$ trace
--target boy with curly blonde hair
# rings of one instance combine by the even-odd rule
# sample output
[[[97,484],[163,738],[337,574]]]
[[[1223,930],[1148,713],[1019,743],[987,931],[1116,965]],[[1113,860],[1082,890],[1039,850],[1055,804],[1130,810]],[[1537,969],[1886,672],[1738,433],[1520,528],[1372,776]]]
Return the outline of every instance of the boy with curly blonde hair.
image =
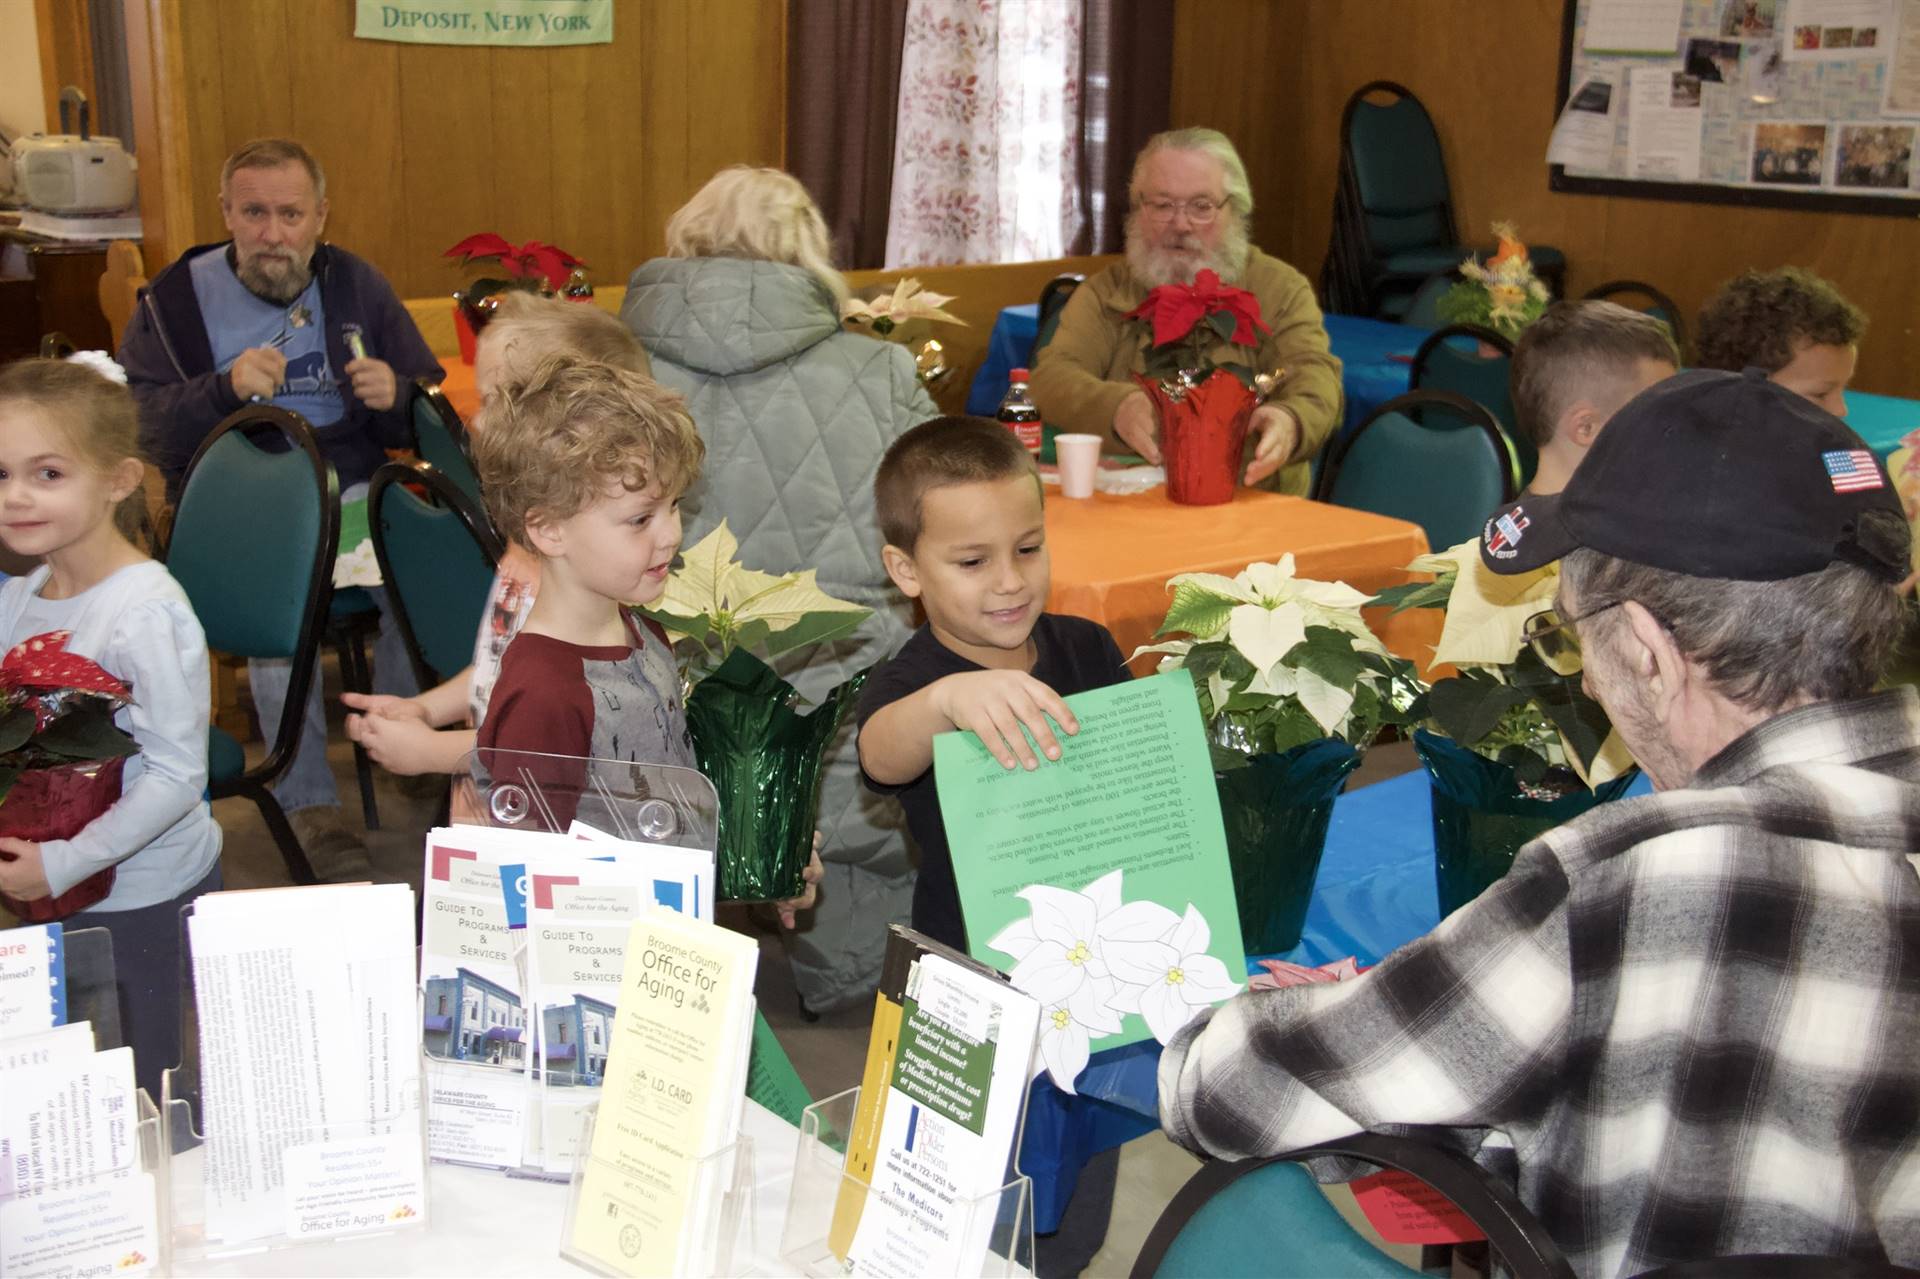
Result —
[[[541,587],[525,623],[504,654],[476,743],[481,748],[695,766],[677,669],[664,634],[623,607],[658,600],[680,545],[679,496],[698,474],[705,449],[680,398],[646,377],[604,364],[548,358],[503,386],[485,405],[483,427],[473,435],[475,462],[490,514],[503,535],[539,558]],[[573,815],[570,786],[549,787],[562,823]]]

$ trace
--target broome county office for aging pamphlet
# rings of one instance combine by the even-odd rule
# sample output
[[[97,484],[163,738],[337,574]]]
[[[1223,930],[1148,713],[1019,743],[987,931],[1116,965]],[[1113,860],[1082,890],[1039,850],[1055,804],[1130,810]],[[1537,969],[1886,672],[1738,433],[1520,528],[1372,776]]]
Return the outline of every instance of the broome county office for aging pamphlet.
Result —
[[[732,1182],[731,1149],[739,1138],[755,1009],[752,993],[759,951],[756,940],[656,907],[632,927],[600,1105],[564,1252],[631,1277],[717,1274],[724,1195]]]

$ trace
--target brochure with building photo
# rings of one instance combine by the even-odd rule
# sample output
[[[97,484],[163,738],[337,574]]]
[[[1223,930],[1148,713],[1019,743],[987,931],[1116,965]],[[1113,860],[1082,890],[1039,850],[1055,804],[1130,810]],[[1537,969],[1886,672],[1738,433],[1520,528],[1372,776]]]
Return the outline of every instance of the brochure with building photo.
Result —
[[[961,1275],[981,1273],[999,1216],[996,1194],[1012,1178],[1012,1156],[1019,1137],[1040,1018],[1040,1002],[976,968],[929,954],[917,959],[908,982],[871,1180],[848,1257],[848,1273],[879,1275]]]
[[[421,1037],[414,969],[415,897],[406,885],[327,885],[211,894],[198,898],[188,919],[199,1036],[200,1112],[205,1137],[204,1198],[207,1243],[225,1245],[281,1236],[313,1238],[424,1222],[426,1209],[420,1092]]]
[[[527,926],[530,1007],[536,1011],[534,1079],[540,1138],[537,1164],[547,1172],[565,1174],[573,1171],[585,1109],[599,1102],[627,958],[627,943],[634,922],[654,909],[652,872],[642,867],[590,860],[556,869],[535,864],[528,869]]]

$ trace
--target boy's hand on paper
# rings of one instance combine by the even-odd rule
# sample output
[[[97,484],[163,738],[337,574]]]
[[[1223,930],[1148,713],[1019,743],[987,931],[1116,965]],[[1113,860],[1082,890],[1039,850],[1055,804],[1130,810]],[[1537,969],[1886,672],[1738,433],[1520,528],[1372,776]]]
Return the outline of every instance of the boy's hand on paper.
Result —
[[[46,877],[40,844],[12,837],[0,837],[0,891],[23,901],[33,901],[50,896],[50,886]]]
[[[796,926],[796,916],[801,911],[813,909],[817,898],[817,886],[824,873],[819,851],[821,844],[821,834],[817,829],[814,834],[813,847],[808,866],[802,870],[802,877],[806,884],[805,891],[798,897],[777,901],[775,906],[782,928],[790,930]]]
[[[1035,744],[1048,760],[1059,760],[1062,751],[1048,719],[1070,735],[1078,734],[1079,725],[1061,697],[1050,687],[1023,671],[989,670],[947,676],[931,686],[934,707],[957,729],[973,732],[1005,769],[1023,766],[1030,771],[1040,767]]]

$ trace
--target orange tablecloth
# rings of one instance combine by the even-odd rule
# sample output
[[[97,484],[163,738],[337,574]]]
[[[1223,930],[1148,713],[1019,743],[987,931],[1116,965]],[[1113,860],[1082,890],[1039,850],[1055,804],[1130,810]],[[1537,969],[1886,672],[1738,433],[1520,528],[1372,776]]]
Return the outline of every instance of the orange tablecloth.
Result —
[[[1098,620],[1111,630],[1124,654],[1150,642],[1168,607],[1167,579],[1182,572],[1211,572],[1231,576],[1253,562],[1272,561],[1292,551],[1299,576],[1342,581],[1368,594],[1410,580],[1404,565],[1429,549],[1423,531],[1416,525],[1377,515],[1244,488],[1229,505],[1206,507],[1177,506],[1160,487],[1144,494],[1120,496],[1097,493],[1089,500],[1069,500],[1050,490],[1045,516],[1053,570],[1048,609]],[[1437,610],[1414,610],[1391,617],[1383,610],[1369,610],[1368,619],[1391,651],[1422,666],[1431,655],[1442,620]],[[1157,659],[1147,656],[1132,665],[1136,673],[1148,673]]]
[[[1343,581],[1368,594],[1409,580],[1403,566],[1430,548],[1418,526],[1378,515],[1245,488],[1225,506],[1191,507],[1173,504],[1160,487],[1145,494],[1070,500],[1049,489],[1047,519],[1053,582],[1048,609],[1091,618],[1109,626],[1124,654],[1150,642],[1167,609],[1166,579],[1183,572],[1213,572],[1231,576],[1254,562],[1275,560],[1291,550],[1300,576]],[[1368,619],[1391,651],[1424,667],[1439,636],[1442,617],[1436,610],[1417,610],[1390,617],[1386,610],[1369,610]],[[448,358],[442,390],[463,420],[470,420],[479,405],[470,364]],[[1132,665],[1136,673],[1149,673],[1156,659],[1147,656]]]
[[[440,389],[463,422],[470,422],[479,408],[479,398],[475,384],[473,367],[457,358],[449,358],[442,361],[446,376],[440,385]]]

